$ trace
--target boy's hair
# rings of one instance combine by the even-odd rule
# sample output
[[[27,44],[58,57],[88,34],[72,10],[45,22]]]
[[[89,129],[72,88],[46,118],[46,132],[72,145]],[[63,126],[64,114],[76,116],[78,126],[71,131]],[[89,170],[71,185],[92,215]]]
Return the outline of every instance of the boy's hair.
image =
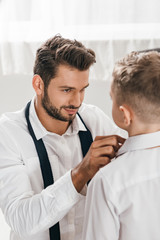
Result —
[[[81,71],[86,70],[88,70],[91,65],[95,62],[95,55],[94,51],[83,46],[83,44],[75,40],[71,40],[63,38],[59,35],[56,35],[56,36],[48,40],[37,50],[35,63],[34,68],[34,74],[39,74],[42,79],[44,83],[45,87],[48,87],[50,80],[56,76],[59,64],[60,65],[65,65],[71,68],[75,68]]]
[[[125,104],[129,105],[133,110],[138,117],[145,122],[151,122],[149,123],[160,121],[160,54],[157,50],[151,51],[145,51],[147,50],[139,52],[132,52],[125,57],[121,60],[116,63],[113,72],[112,77],[113,75],[113,81],[112,88],[116,97],[116,101],[118,105]]]

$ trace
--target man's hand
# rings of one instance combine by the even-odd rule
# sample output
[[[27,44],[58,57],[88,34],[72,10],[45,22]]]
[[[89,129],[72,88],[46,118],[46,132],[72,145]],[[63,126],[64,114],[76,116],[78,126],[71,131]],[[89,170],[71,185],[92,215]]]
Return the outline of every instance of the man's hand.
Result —
[[[97,136],[91,145],[89,150],[88,152],[80,164],[73,169],[71,174],[73,183],[77,191],[80,192],[84,186],[95,174],[99,169],[100,168],[104,166],[110,162],[112,158],[114,158],[116,153],[123,143],[124,143],[125,139],[117,135],[113,135],[109,136]]]

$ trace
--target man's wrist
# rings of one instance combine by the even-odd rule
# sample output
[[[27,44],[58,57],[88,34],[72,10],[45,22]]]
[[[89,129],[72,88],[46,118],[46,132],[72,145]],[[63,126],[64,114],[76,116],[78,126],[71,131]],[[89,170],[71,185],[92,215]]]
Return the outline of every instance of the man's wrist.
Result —
[[[89,177],[87,173],[83,168],[78,165],[78,166],[74,168],[71,172],[71,176],[73,184],[77,191],[78,192],[80,193],[83,188],[88,181],[89,181]]]

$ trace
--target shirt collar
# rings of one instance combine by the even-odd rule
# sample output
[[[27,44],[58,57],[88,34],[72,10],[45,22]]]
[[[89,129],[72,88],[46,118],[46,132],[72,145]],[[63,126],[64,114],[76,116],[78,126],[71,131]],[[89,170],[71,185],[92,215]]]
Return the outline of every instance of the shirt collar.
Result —
[[[30,116],[29,116],[32,127],[34,131],[35,135],[37,139],[38,140],[42,138],[48,134],[51,135],[55,135],[55,133],[50,132],[45,129],[45,128],[41,123],[36,113],[34,103],[35,98],[33,98],[31,102],[30,109]],[[74,119],[71,124],[67,130],[63,135],[67,135],[76,134],[80,131],[87,131],[86,127],[84,125],[78,115],[76,114],[75,118]]]
[[[157,131],[157,132],[145,134],[133,136],[128,138],[124,143],[117,153],[116,156],[116,157],[130,151],[134,151],[144,149],[151,148],[155,147],[160,146],[160,131]]]
[[[76,115],[71,124],[67,130],[64,135],[67,135],[76,134],[80,131],[87,131],[87,130],[80,118],[77,114]]]

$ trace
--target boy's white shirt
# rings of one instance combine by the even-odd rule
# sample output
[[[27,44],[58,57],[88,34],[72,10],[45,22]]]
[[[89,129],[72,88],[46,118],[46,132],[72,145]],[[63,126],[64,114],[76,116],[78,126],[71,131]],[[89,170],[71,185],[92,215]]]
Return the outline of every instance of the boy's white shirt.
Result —
[[[100,170],[92,180],[89,185],[87,193],[87,200],[85,210],[86,211],[84,225],[83,236],[83,240],[93,239],[94,240],[100,239],[101,240],[143,240],[141,239],[149,240],[153,239],[156,240],[160,239],[160,230],[159,226],[160,218],[160,143],[160,130],[158,132],[134,136],[128,138],[118,152],[116,158],[109,164]]]

